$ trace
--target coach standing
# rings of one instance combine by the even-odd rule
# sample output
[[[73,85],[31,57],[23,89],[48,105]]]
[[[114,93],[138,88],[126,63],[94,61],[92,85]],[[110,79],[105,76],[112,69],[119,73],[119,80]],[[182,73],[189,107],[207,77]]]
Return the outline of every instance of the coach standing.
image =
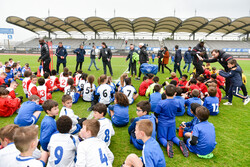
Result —
[[[51,60],[50,56],[49,49],[48,45],[45,43],[44,39],[41,39],[40,38],[39,43],[41,46],[41,55],[38,60],[38,62],[41,61],[43,61],[43,66],[44,72],[46,72],[50,73],[50,70],[49,65]]]
[[[61,62],[63,65],[63,67],[66,67],[66,58],[68,54],[67,51],[63,46],[62,42],[59,42],[59,45],[57,49],[56,50],[56,54],[55,54],[57,57],[57,73],[59,73],[59,69]]]
[[[99,58],[99,62],[101,58],[102,58],[104,73],[106,76],[106,66],[108,66],[111,76],[113,76],[113,73],[111,65],[112,52],[111,51],[107,46],[105,42],[102,42],[102,49],[100,50],[100,54],[98,60]]]
[[[218,62],[223,66],[225,71],[227,72],[231,71],[230,70],[227,65],[228,65],[228,61],[234,58],[233,57],[233,56],[227,53],[222,50],[220,50],[214,49],[211,53],[213,57],[214,58],[208,59],[204,59],[203,61],[207,63],[211,63]],[[223,97],[223,99],[227,99],[228,97],[228,93],[230,85],[230,79],[228,78],[226,78],[226,82],[225,84],[226,88],[225,93],[226,91],[226,95],[227,96]],[[245,84],[242,84],[241,88],[243,92],[244,96],[247,96],[248,92],[247,94],[247,88],[246,90]],[[237,66],[239,66],[238,64]]]
[[[83,49],[83,45],[79,45],[81,46],[79,48],[74,50],[74,53],[76,53],[77,58],[76,62],[77,60],[76,69],[75,71],[79,70],[78,69],[79,63],[80,65],[80,70],[82,70],[82,64],[84,61],[84,56],[86,52],[84,48]]]
[[[196,70],[196,74],[200,74],[199,75],[204,73],[203,66],[202,68],[203,63],[202,59],[208,59],[207,53],[206,52],[206,48],[204,46],[204,40],[200,40],[200,43],[195,46],[192,51],[191,54],[193,57],[193,65],[195,66]]]
[[[137,80],[140,80],[141,72],[141,65],[144,63],[148,63],[149,60],[148,55],[146,50],[146,46],[142,43],[139,43],[140,52],[139,55],[139,61],[140,65],[139,70],[139,74],[138,78],[134,78]]]

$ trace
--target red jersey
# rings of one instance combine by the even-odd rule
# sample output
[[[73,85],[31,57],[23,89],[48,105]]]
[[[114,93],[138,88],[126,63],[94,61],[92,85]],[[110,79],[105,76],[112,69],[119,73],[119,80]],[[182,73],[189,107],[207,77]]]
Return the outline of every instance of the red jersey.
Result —
[[[9,91],[9,95],[12,99],[16,98],[15,92],[13,88],[7,87],[9,88],[5,88]]]
[[[23,90],[25,94],[28,94],[28,82],[30,81],[31,83],[30,77],[25,77],[22,82]]]
[[[148,81],[148,86],[154,83],[154,81],[150,79],[148,79],[147,83]]]
[[[139,95],[144,96],[145,96],[146,91],[149,86],[149,84],[147,80],[145,81],[143,81],[140,86],[139,89]]]
[[[32,96],[30,95],[35,95],[39,96],[36,85],[32,83],[30,83],[28,90],[28,97]]]
[[[50,76],[51,84],[52,87],[56,86],[60,84],[59,79],[55,76]]]
[[[210,71],[206,69],[205,68],[203,75],[206,79],[210,79],[211,75]]]
[[[53,87],[51,85],[52,81],[49,79],[45,79],[45,86],[47,87],[48,91],[52,91],[53,89]]]
[[[188,81],[184,81],[180,80],[178,86],[183,89],[185,89],[185,87]]]
[[[74,79],[75,81],[75,85],[78,85],[79,83],[79,79],[81,75],[82,74],[76,74]]]
[[[13,115],[14,112],[20,107],[20,103],[21,103],[20,99],[16,98],[15,99],[9,98],[4,98],[0,97],[0,117],[7,117]]]
[[[198,84],[197,82],[197,86],[201,89],[199,90],[205,95],[206,92],[208,92],[208,90],[205,84],[203,83]]]
[[[177,86],[179,83],[179,79],[176,77],[171,80],[176,80],[177,82]]]
[[[190,85],[191,93],[194,89],[198,89],[200,92],[200,88],[196,85]]]
[[[218,75],[216,79],[217,83],[217,85],[218,87],[226,85],[225,84],[225,78],[219,75]]]
[[[4,79],[0,77],[0,85],[6,84],[5,83]]]
[[[222,95],[221,91],[218,87],[216,88],[217,90],[216,98],[217,96],[219,99],[219,104],[221,101]]]

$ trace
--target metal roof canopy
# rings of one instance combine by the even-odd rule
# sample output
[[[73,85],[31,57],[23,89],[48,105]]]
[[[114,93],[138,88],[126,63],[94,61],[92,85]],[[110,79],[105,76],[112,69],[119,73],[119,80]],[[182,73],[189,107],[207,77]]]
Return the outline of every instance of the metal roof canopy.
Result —
[[[165,17],[158,20],[148,17],[140,17],[135,19],[131,21],[130,19],[122,17],[115,17],[108,20],[95,16],[89,17],[84,20],[77,17],[72,16],[68,17],[63,20],[59,18],[55,17],[48,17],[44,20],[40,18],[32,16],[27,18],[26,20],[15,16],[9,16],[6,20],[8,23],[13,24],[31,31],[38,34],[39,31],[46,31],[50,33],[57,34],[58,31],[66,33],[70,35],[75,31],[79,32],[85,35],[85,32],[95,32],[95,34],[99,35],[99,32],[113,32],[115,36],[116,32],[132,32],[135,36],[135,33],[144,32],[152,33],[153,36],[155,33],[168,32],[173,34],[179,32],[185,32],[190,33],[190,36],[198,32],[207,33],[206,37],[207,36],[213,33],[223,33],[225,37],[225,35],[232,33],[239,33],[246,34],[250,33],[250,17],[242,17],[237,19],[233,21],[227,17],[221,17],[215,18],[209,21],[207,18],[197,16],[189,18],[183,21],[177,17]]]

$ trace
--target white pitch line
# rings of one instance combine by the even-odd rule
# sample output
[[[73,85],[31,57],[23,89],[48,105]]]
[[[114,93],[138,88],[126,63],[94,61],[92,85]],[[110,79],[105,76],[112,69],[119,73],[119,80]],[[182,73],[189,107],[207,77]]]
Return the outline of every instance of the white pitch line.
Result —
[[[88,119],[92,119],[93,117],[93,111],[91,111],[87,118]],[[113,80],[115,81],[115,86],[120,80],[120,76],[117,80]],[[122,73],[122,74],[126,73],[128,70],[128,68]]]

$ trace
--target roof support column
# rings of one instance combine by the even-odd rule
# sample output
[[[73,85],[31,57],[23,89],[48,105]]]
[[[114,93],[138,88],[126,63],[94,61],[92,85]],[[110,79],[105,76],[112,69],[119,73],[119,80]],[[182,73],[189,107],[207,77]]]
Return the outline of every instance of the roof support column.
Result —
[[[48,34],[49,40],[51,37],[51,35],[49,31]]]
[[[195,40],[195,32],[193,35],[193,40]]]
[[[249,39],[249,34],[248,32],[246,38],[248,42]]]
[[[97,33],[95,31],[95,40],[96,38]]]

